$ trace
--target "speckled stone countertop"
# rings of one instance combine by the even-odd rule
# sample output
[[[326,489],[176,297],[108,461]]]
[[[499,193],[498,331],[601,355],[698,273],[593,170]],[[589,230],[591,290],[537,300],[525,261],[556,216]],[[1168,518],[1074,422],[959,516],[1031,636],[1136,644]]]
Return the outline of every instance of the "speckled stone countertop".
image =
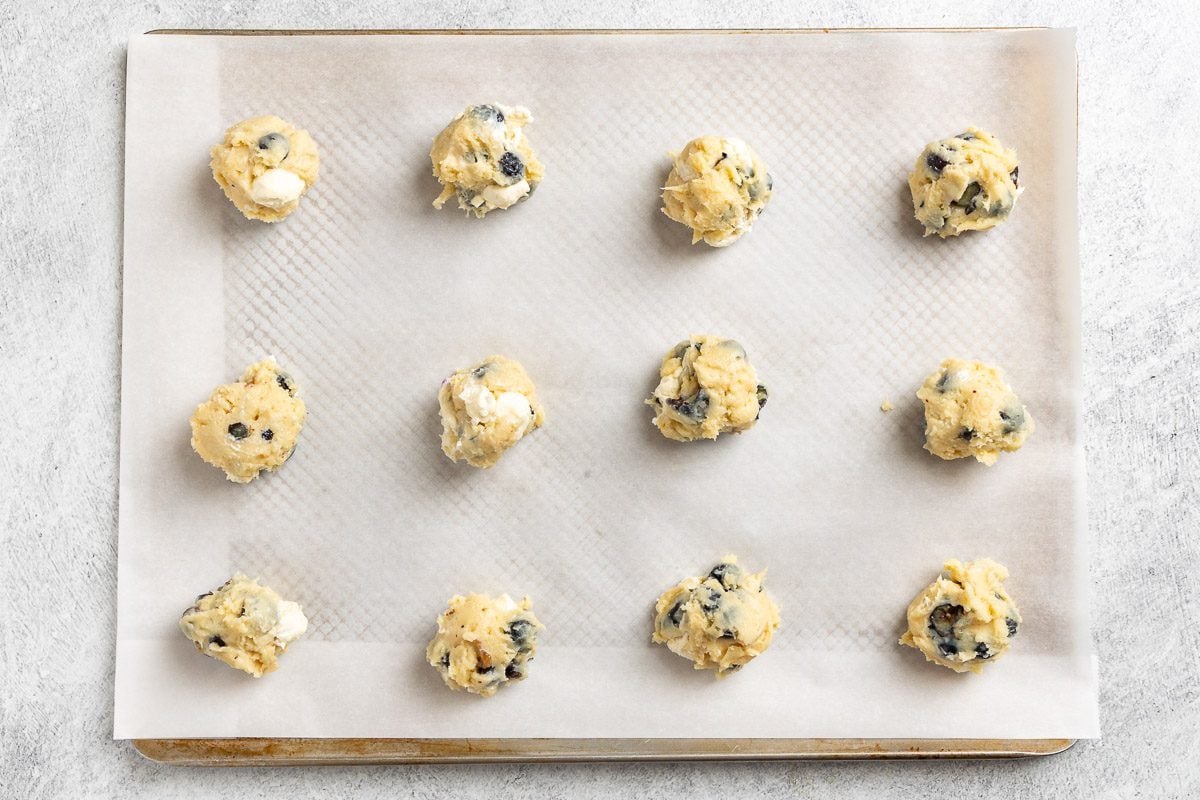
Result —
[[[0,287],[0,384],[6,420],[0,432],[0,797],[507,797],[853,797],[1200,797],[1200,525],[1198,413],[1200,390],[1200,228],[1193,202],[1200,169],[1191,141],[1200,126],[1200,83],[1196,63],[1200,10],[1195,4],[1153,1],[976,2],[966,6],[873,2],[648,3],[623,0],[607,4],[477,2],[287,3],[161,2],[123,4],[19,3],[0,11],[0,121],[4,134],[0,191],[3,281]],[[124,67],[129,37],[157,28],[946,27],[1012,25],[1077,26],[1080,73],[1079,172],[1086,396],[1084,400],[1094,626],[1100,662],[1102,738],[1050,758],[1000,762],[691,764],[231,769],[191,769],[156,766],[111,737],[116,563]]]

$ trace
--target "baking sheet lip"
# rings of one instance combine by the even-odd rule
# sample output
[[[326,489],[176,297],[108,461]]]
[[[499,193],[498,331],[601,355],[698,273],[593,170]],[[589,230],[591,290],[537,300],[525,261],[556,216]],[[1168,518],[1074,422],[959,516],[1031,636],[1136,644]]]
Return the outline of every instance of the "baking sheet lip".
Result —
[[[1079,739],[834,739],[680,739],[662,738],[572,739],[537,738],[519,739],[416,739],[240,738],[205,739],[130,739],[133,749],[149,761],[176,766],[286,766],[309,765],[543,763],[587,763],[654,762],[830,760],[849,761],[953,759],[1021,759],[1055,755],[1071,749]],[[765,746],[768,742],[785,743],[776,748]]]
[[[259,36],[413,35],[617,35],[621,34],[644,35],[669,34],[695,35],[716,34],[827,34],[850,33],[917,33],[1031,31],[1054,30],[1051,26],[1012,26],[968,27],[891,27],[765,28],[627,28],[495,29],[440,29],[436,28],[390,29],[206,29],[164,28],[145,31],[143,35]]]

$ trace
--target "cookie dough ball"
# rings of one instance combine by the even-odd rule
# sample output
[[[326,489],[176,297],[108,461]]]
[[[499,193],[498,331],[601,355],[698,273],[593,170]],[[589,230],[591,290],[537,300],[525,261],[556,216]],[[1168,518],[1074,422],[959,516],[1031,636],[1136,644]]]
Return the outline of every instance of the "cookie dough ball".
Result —
[[[496,104],[470,106],[455,118],[435,139],[430,153],[434,175],[444,188],[432,204],[439,210],[448,199],[457,196],[459,207],[481,218],[494,209],[506,209],[531,194],[543,177],[544,169],[534,154],[522,129],[533,120],[527,109]]]
[[[764,572],[749,574],[736,565],[736,556],[728,555],[704,577],[689,577],[662,594],[657,601],[653,642],[666,644],[671,651],[693,661],[695,669],[715,669],[717,678],[723,677],[745,665],[767,649],[780,622],[777,606],[763,588]]]
[[[660,381],[647,403],[655,408],[654,423],[666,438],[682,441],[717,438],[720,433],[738,433],[749,429],[755,424],[768,396],[766,387],[758,382],[756,373],[741,345],[736,341],[708,335],[693,335],[689,341],[682,342],[665,355],[660,370]]]
[[[972,456],[989,466],[995,463],[1002,451],[1012,452],[1019,449],[1035,428],[1033,418],[1004,380],[1001,370],[978,361],[950,358],[942,361],[939,369],[928,377],[916,395],[924,405],[926,429],[926,451],[947,460]]]
[[[307,628],[307,619],[297,603],[283,600],[276,592],[239,573],[214,591],[200,595],[193,606],[184,612],[179,623],[182,632],[195,646],[198,651],[258,678],[276,670],[278,656],[284,652],[288,645],[304,634]]]
[[[298,396],[298,389],[293,379],[279,368],[272,357],[248,366],[238,382],[216,387],[207,401],[199,405],[191,418],[191,446],[206,462],[222,469],[231,482],[247,483],[255,479],[261,470],[275,471],[293,454],[306,414],[305,404]]]
[[[916,218],[925,226],[925,235],[936,234],[943,238],[959,235],[962,231],[987,229],[1002,223],[1011,212],[1021,191],[1018,185],[1018,163],[1015,151],[1004,148],[991,134],[970,126],[963,134],[929,143],[918,159],[909,180]]]
[[[764,164],[750,147],[741,139],[707,136],[692,140],[679,153],[671,153],[673,167],[667,178],[662,196],[664,213],[670,218],[691,228],[693,232],[692,243],[703,241],[714,247],[728,246],[749,231],[771,197],[773,182]]]
[[[900,639],[900,643],[920,650],[928,660],[959,672],[980,672],[985,664],[997,659],[1007,651],[1021,624],[1021,616],[1002,585],[1009,573],[1003,566],[989,559],[981,559],[964,564],[952,559],[944,563],[944,574],[915,597],[907,611],[908,629]]]
[[[427,647],[427,661],[437,669],[447,686],[486,697],[493,696],[501,685],[522,680],[528,675],[528,663],[535,656],[537,635],[544,629],[531,610],[531,602],[527,596],[519,605],[505,594],[495,598],[479,594],[452,597],[446,611],[437,618],[438,631]]]
[[[214,178],[241,213],[248,218],[271,222],[281,221],[298,207],[301,196],[317,181],[319,160],[316,144],[308,133],[275,116],[267,115],[242,121],[229,128],[222,143],[213,147],[211,153],[211,167]]]
[[[440,415],[443,427],[442,451],[454,461],[465,460],[470,466],[485,468],[493,466],[503,454],[526,434],[543,424],[544,414],[533,383],[520,363],[499,355],[493,355],[476,365],[457,371],[444,381],[439,392]]]

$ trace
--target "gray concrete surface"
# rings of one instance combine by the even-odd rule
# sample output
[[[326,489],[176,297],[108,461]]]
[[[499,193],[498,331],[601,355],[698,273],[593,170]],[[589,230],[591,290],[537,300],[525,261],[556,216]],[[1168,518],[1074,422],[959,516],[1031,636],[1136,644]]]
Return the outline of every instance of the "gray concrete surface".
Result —
[[[1200,238],[1195,197],[1200,180],[1200,96],[1195,63],[1200,17],[1193,3],[1073,0],[955,4],[876,2],[647,3],[379,2],[368,3],[164,2],[12,4],[0,6],[0,254],[0,414],[0,797],[514,797],[518,798],[730,796],[903,797],[1192,797],[1200,795],[1200,542],[1197,424]],[[130,36],[157,27],[859,27],[968,25],[1078,25],[1080,75],[1080,191],[1086,382],[1086,426],[1095,632],[1101,661],[1103,740],[1083,742],[1060,756],[1023,762],[727,765],[705,764],[193,770],[156,766],[111,737],[116,511],[124,52]]]

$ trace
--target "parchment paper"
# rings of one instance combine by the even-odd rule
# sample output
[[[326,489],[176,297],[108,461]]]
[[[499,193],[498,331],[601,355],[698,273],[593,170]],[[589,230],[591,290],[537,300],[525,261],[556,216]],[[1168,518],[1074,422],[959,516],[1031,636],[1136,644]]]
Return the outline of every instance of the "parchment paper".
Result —
[[[1080,356],[1075,169],[1075,66],[1072,31],[918,33],[141,37],[129,45],[117,671],[115,737],[1085,737],[1098,735],[1095,671],[1089,635],[1079,419]],[[653,601],[662,590],[732,551],[751,569],[765,568],[784,622],[769,652],[721,683],[650,640]],[[311,413],[295,455],[280,473],[235,486],[189,450],[188,416],[213,388],[269,353],[297,377]],[[951,556],[1001,560],[1026,622],[1011,653],[980,676],[956,675],[897,645],[907,604]],[[526,104],[537,120],[528,132],[548,174],[529,202],[481,221],[429,206],[438,191],[426,154],[433,136],[468,103]],[[645,405],[662,353],[692,332],[739,339],[772,393],[758,425],[748,434],[681,446],[660,437]],[[1024,196],[1002,228],[949,241],[921,238],[904,181],[922,145],[975,123],[1019,151]],[[744,137],[771,168],[776,194],[751,235],[724,251],[689,245],[688,231],[657,212],[668,151],[710,131]],[[530,595],[547,629],[529,679],[488,700],[448,691],[422,654],[448,596],[469,591]],[[971,461],[942,462],[923,451],[918,385],[949,354],[1000,363],[1039,425],[1025,448],[990,469]],[[537,383],[548,421],[488,472],[453,464],[439,452],[436,390],[446,373],[495,352],[521,360]],[[321,178],[294,216],[274,227],[242,219],[209,176],[208,149],[235,120],[272,112],[308,129],[321,147]],[[180,611],[239,569],[304,605],[311,631],[286,653],[279,671],[258,681],[197,654],[175,626]]]

